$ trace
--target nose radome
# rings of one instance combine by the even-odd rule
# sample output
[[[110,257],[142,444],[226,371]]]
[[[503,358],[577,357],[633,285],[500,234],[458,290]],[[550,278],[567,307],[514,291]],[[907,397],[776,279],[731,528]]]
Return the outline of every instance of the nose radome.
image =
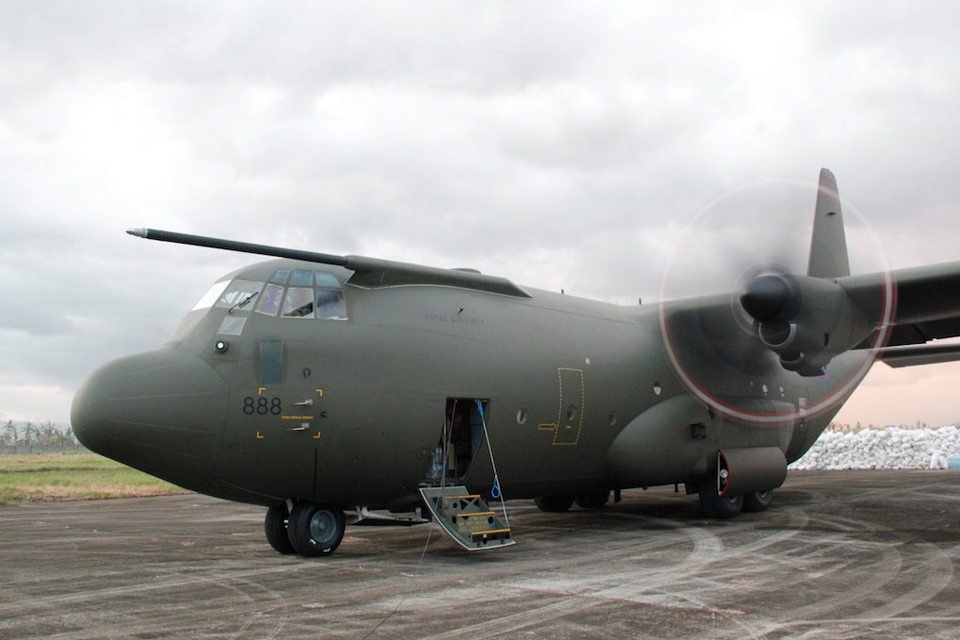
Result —
[[[199,490],[210,480],[217,447],[221,439],[228,399],[228,388],[223,379],[203,360],[173,348],[163,349],[131,356],[107,363],[92,373],[75,393],[71,409],[71,425],[78,439],[88,449],[187,488]]]

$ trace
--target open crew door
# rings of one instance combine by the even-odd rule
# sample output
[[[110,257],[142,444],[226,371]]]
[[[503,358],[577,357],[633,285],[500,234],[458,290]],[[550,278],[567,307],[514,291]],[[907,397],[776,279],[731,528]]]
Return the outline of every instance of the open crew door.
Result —
[[[514,545],[509,527],[488,505],[481,496],[469,492],[464,483],[487,437],[486,418],[489,401],[469,398],[448,398],[443,425],[433,461],[421,484],[420,493],[424,504],[438,524],[459,544],[470,551]]]
[[[422,484],[444,486],[450,484],[462,484],[472,465],[483,442],[484,434],[484,421],[489,402],[485,400],[478,400],[463,398],[448,398],[442,428],[433,461],[424,478]]]

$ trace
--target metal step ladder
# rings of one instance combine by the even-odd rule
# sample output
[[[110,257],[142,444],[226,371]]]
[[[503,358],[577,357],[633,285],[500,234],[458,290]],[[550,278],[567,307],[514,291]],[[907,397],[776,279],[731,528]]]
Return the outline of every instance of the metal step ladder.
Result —
[[[513,545],[515,541],[511,538],[511,531],[479,495],[469,494],[465,486],[449,486],[445,487],[421,487],[419,491],[425,504],[438,524],[457,542],[468,551],[496,548]]]

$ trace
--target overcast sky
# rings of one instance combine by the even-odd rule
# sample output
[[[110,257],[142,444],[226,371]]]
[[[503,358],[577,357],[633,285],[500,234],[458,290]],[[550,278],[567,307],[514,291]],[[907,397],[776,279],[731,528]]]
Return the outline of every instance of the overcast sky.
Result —
[[[823,165],[835,171],[846,207],[854,268],[881,265],[872,232],[893,268],[960,259],[960,4],[953,2],[674,2],[613,3],[513,2],[45,2],[0,0],[0,354],[0,419],[68,422],[70,398],[84,376],[106,360],[159,347],[210,282],[256,257],[144,241],[123,234],[128,227],[153,227],[333,253],[367,255],[445,267],[469,266],[531,286],[625,304],[682,294],[695,278],[675,256],[697,254],[723,288],[759,244],[807,251],[816,175]],[[943,365],[897,370],[879,364],[839,417],[849,423],[937,423],[960,421],[960,365]],[[725,230],[729,200],[782,203],[760,216],[767,229],[788,229],[798,219],[802,230],[758,241]],[[706,236],[686,230],[718,229],[713,247]],[[790,195],[781,201],[770,195],[780,185]]]

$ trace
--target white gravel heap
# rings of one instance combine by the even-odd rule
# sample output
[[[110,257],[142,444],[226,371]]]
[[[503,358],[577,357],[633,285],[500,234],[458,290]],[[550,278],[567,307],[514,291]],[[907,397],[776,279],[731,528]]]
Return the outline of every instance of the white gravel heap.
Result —
[[[948,468],[948,457],[953,468],[959,461],[955,458],[960,455],[960,431],[954,425],[936,428],[903,429],[892,427],[880,430],[864,429],[858,432],[824,432],[804,456],[789,466],[793,469],[839,470],[854,469],[915,469]]]

